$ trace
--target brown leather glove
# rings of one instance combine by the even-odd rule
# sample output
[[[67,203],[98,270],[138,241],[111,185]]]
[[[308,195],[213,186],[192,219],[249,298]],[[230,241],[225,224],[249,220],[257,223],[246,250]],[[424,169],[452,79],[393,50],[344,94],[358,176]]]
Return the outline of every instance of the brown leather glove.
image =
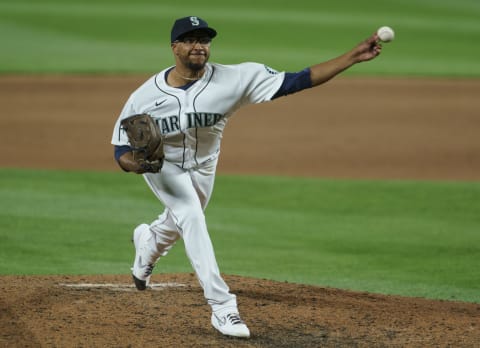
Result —
[[[159,128],[152,117],[147,114],[138,114],[129,117],[121,121],[121,125],[127,134],[131,149],[132,147],[133,158],[140,166],[144,172],[156,173],[160,171],[163,165],[164,158],[163,139]]]

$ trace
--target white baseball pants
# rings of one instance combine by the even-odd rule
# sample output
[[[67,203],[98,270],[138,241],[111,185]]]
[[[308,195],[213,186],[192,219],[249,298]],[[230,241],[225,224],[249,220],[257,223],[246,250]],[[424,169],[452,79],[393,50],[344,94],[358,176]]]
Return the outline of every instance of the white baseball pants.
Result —
[[[183,239],[187,255],[192,265],[204,291],[204,295],[214,311],[222,310],[229,307],[237,308],[236,296],[230,293],[227,285],[221,277],[208,231],[204,211],[209,201],[213,190],[217,160],[213,160],[199,167],[192,169],[183,169],[169,162],[165,162],[160,174],[147,173],[143,175],[150,188],[166,208],[158,218],[150,224],[150,231],[155,240],[156,250],[151,250],[156,261],[158,257],[166,255],[180,237]]]

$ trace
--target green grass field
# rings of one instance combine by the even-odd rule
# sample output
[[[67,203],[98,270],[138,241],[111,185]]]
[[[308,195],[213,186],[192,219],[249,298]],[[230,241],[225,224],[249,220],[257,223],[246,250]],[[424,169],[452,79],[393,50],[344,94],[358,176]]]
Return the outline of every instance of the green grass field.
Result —
[[[349,181],[302,178],[221,176],[217,179],[216,190],[206,214],[222,272],[226,273],[365,291],[480,302],[480,272],[478,265],[480,250],[480,183],[389,181]],[[129,239],[136,223],[149,222],[163,209],[147,188],[140,176],[117,173],[42,171],[3,169],[0,173],[0,235],[1,241],[0,274],[124,274],[128,272],[134,253]],[[181,241],[169,255],[160,261],[157,272],[192,272]]]
[[[250,61],[263,62],[279,70],[298,70],[342,53],[383,25],[391,25],[396,31],[396,40],[387,46],[375,64],[365,63],[348,70],[347,75],[423,76],[480,78],[480,2],[476,0],[389,0],[325,2],[317,1],[246,1],[231,3],[219,0],[203,2],[187,0],[180,2],[108,0],[72,1],[0,0],[0,74],[127,73],[151,73],[173,63],[169,46],[169,32],[174,19],[187,15],[198,15],[208,20],[220,33],[212,48],[212,60],[223,63]],[[475,182],[359,181],[263,177],[219,176],[207,217],[221,269],[225,273],[383,293],[480,302],[480,184]],[[148,222],[163,209],[138,176],[114,173],[20,170],[2,168],[0,172],[0,274],[128,274],[133,252],[130,242],[131,232],[137,222]],[[182,247],[178,245],[158,266],[159,272],[192,272]]]
[[[173,63],[169,45],[169,33],[174,19],[188,15],[198,15],[208,20],[220,33],[212,48],[212,60],[224,63],[236,63],[244,61],[259,61],[280,70],[300,70],[307,66],[333,57],[352,47],[382,25],[391,25],[396,31],[397,38],[394,43],[386,45],[382,58],[371,64],[363,64],[348,70],[348,74],[406,75],[480,77],[480,3],[476,0],[371,0],[326,2],[313,0],[287,1],[274,0],[231,2],[219,0],[201,2],[189,0],[174,3],[162,1],[90,0],[80,2],[71,0],[21,0],[11,1],[1,0],[0,5],[0,40],[3,49],[0,58],[0,73],[50,73],[67,72],[82,73],[151,72]]]

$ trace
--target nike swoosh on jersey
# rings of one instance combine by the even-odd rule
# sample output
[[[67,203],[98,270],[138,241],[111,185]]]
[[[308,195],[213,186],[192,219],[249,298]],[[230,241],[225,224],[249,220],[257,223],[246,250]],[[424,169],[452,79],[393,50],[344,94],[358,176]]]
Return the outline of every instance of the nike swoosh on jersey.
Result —
[[[165,100],[164,100],[160,102],[155,102],[155,106],[157,106],[157,107],[161,105],[167,101]]]

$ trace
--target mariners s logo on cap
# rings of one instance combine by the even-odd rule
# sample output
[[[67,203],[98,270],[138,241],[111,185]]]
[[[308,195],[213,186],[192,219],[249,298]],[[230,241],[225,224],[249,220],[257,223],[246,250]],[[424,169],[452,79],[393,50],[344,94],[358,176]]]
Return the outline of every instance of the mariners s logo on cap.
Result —
[[[198,26],[200,23],[199,19],[197,19],[199,18],[195,16],[191,16],[190,19],[192,25],[194,26]]]
[[[175,21],[171,31],[171,41],[172,43],[184,36],[188,33],[195,30],[201,30],[205,32],[209,37],[213,39],[217,34],[216,30],[210,27],[206,21],[197,16],[190,16],[186,17],[180,18]]]

